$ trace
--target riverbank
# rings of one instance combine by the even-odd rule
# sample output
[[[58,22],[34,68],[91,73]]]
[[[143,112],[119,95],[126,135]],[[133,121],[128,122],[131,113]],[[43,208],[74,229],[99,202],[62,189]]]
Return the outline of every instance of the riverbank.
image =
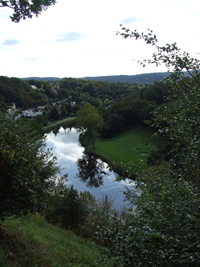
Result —
[[[156,151],[158,145],[164,145],[165,141],[158,138],[151,136],[155,133],[153,129],[145,126],[137,126],[128,131],[124,132],[119,135],[112,138],[102,139],[104,138],[98,138],[95,142],[95,149],[92,148],[92,144],[88,143],[84,143],[84,146],[88,152],[94,153],[100,157],[111,166],[115,171],[119,173],[128,172],[130,176],[134,177],[135,173],[147,168],[147,160],[151,152],[152,151]]]
[[[47,131],[53,130],[55,128],[59,126],[64,126],[72,123],[75,119],[75,117],[68,117],[68,118],[54,122],[50,123],[46,126],[45,125],[42,129],[46,132]]]

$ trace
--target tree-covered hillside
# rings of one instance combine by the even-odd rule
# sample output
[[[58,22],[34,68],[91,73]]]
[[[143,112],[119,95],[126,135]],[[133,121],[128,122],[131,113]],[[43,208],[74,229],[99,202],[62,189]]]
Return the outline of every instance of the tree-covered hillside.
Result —
[[[9,78],[4,76],[0,76],[0,106],[1,110],[5,110],[8,109],[8,105],[14,102],[17,108],[21,108],[36,107],[36,106],[44,104],[48,102],[47,96],[46,95],[44,89],[39,91],[35,90],[31,87],[31,84],[18,78],[13,77]],[[49,83],[46,87],[50,86]]]
[[[21,80],[32,80],[45,81],[52,82],[56,81],[60,81],[61,79],[62,78],[54,77],[24,77],[26,78],[21,78]]]
[[[85,77],[82,79],[89,80],[99,81],[118,82],[123,82],[134,83],[141,84],[139,83],[146,84],[152,84],[156,81],[160,81],[164,79],[169,76],[169,73],[167,72],[159,72],[157,73],[149,73],[134,75],[124,75],[106,76],[89,77]]]

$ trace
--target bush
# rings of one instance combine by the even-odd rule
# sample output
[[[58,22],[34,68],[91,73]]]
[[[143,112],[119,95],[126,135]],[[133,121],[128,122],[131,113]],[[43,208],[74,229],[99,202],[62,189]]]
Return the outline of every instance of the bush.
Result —
[[[53,206],[50,212],[46,215],[46,219],[52,223],[61,225],[62,228],[73,230],[78,229],[78,227],[84,223],[87,214],[87,210],[83,203],[82,202],[79,196],[78,191],[71,186],[69,189],[67,189],[64,195],[54,200]]]
[[[46,208],[49,198],[57,189],[57,172],[59,172],[59,167],[56,166],[56,158],[52,156],[49,150],[45,150],[45,137],[32,129],[28,123],[18,119],[16,122],[14,117],[7,117],[2,120],[3,124],[0,124],[0,218],[3,220],[12,215],[19,216],[32,212],[40,211]]]

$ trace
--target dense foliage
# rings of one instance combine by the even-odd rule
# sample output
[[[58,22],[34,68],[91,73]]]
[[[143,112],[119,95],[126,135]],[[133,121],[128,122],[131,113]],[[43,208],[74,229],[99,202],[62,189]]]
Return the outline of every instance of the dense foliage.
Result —
[[[109,241],[110,250],[109,254],[116,262],[123,263],[123,266],[198,266],[200,263],[200,249],[199,245],[200,235],[200,229],[199,225],[200,221],[199,210],[200,206],[199,191],[196,187],[188,182],[182,177],[176,177],[172,171],[171,166],[165,165],[150,169],[144,176],[138,180],[138,191],[131,191],[127,193],[128,198],[132,203],[137,205],[137,209],[125,218],[117,216],[113,218],[113,224],[109,227],[104,227],[99,236]]]
[[[81,235],[85,238],[91,238],[96,239],[96,229],[101,227],[110,225],[110,217],[115,211],[113,207],[113,203],[112,199],[108,199],[106,195],[100,199],[96,199],[93,195],[86,191],[78,193],[78,191],[71,186],[65,189],[62,196],[56,196],[52,198],[51,204],[49,208],[46,212],[46,219],[53,224],[58,226],[64,229],[69,229],[79,235]],[[104,244],[104,241],[103,241],[97,237],[98,243]]]
[[[51,195],[62,189],[63,182],[56,176],[59,168],[56,164],[56,158],[52,156],[49,150],[45,150],[45,137],[32,129],[28,123],[23,122],[22,124],[20,119],[16,120],[16,122],[14,116],[8,117],[3,119],[0,125],[0,217],[2,220],[10,216],[20,216],[29,212],[35,212],[45,209]]]
[[[39,90],[34,90],[31,86],[32,84],[17,78],[9,78],[4,76],[0,76],[0,104],[1,110],[5,110],[8,109],[8,105],[12,103],[15,103],[16,107],[19,108],[27,108],[34,107],[40,105],[46,104],[48,102],[48,98],[46,92],[44,88],[44,84],[46,84],[46,88],[49,88],[51,85],[48,83],[43,82],[42,84],[42,88]]]
[[[83,107],[78,111],[77,110],[76,124],[76,128],[81,134],[82,139],[87,139],[87,141],[92,143],[93,145],[93,149],[95,149],[95,139],[97,135],[99,130],[102,126],[103,120],[102,116],[98,113],[98,111],[94,106],[90,105],[87,105]]]
[[[62,197],[56,198],[54,199],[52,207],[49,211],[46,216],[46,219],[50,221],[54,224],[60,225],[63,228],[73,230],[77,229],[81,225],[83,225],[88,211],[85,206],[83,202],[82,202],[77,190],[73,188],[73,186],[69,187],[71,188],[66,188],[65,192]]]

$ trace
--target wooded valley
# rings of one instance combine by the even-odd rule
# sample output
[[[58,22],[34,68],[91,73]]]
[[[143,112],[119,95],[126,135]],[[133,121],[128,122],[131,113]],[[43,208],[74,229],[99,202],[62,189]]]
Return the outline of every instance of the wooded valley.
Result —
[[[8,236],[12,236],[16,225],[7,223],[11,219],[27,220],[23,217],[37,213],[51,223],[64,229],[72,231],[85,240],[92,238],[103,250],[103,256],[98,256],[99,261],[95,263],[104,266],[199,266],[200,262],[200,221],[199,212],[200,208],[199,187],[200,160],[199,155],[200,145],[199,104],[200,76],[199,71],[200,65],[199,61],[191,57],[185,52],[181,52],[176,43],[162,47],[157,45],[157,38],[151,31],[146,35],[122,27],[121,37],[140,39],[156,48],[157,52],[149,62],[154,64],[163,63],[173,69],[168,77],[160,82],[140,84],[121,82],[90,81],[82,79],[66,78],[53,82],[33,80],[23,81],[17,78],[0,77],[1,120],[0,129],[0,203],[1,232],[2,236],[6,236],[6,231],[10,231]],[[143,169],[134,176],[133,186],[123,193],[130,205],[128,209],[120,212],[115,211],[107,200],[99,201],[86,191],[81,194],[72,187],[65,187],[65,181],[67,175],[61,178],[58,174],[60,169],[56,164],[56,160],[49,150],[45,150],[45,138],[43,128],[50,123],[69,117],[75,117],[75,127],[80,133],[80,140],[86,147],[91,144],[94,151],[96,138],[113,138],[129,129],[139,125],[146,125],[154,129],[154,135],[165,141],[166,147],[153,152],[148,159],[148,168]],[[11,265],[14,261],[9,246],[4,247],[2,242],[0,254],[3,266],[9,266],[10,259],[5,255],[11,255]],[[31,119],[21,115],[23,110],[40,107],[44,113]],[[70,250],[70,259],[68,263],[73,265],[79,257],[73,257]],[[31,217],[44,225],[46,221],[35,216]],[[92,266],[94,262],[84,259],[88,267]],[[49,266],[53,266],[53,258]],[[20,113],[19,119],[14,118]],[[117,179],[123,180],[124,176]],[[62,254],[59,259],[64,259]]]

